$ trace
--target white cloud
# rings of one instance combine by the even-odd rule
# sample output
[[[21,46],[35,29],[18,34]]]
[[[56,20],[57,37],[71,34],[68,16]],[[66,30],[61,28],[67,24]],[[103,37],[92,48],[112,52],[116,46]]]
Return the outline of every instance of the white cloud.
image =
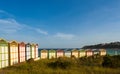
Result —
[[[36,29],[38,28],[34,29],[39,33],[46,35],[48,35],[48,32],[44,31],[40,29]]]
[[[30,31],[35,32],[46,35],[48,34],[47,31],[42,30],[38,28],[32,27],[28,25],[20,23],[13,18],[9,17],[12,15],[6,12],[7,11],[0,10],[0,32],[4,34],[9,34],[17,32],[20,30],[22,30],[26,31],[26,29],[28,33]],[[4,18],[3,19],[3,17],[4,17]]]
[[[13,33],[17,32],[17,31],[22,29],[22,24],[18,23],[15,19],[12,18],[15,17],[11,14],[3,10],[0,10],[0,32],[4,34],[4,33],[7,34]]]
[[[74,38],[76,36],[72,34],[70,34],[58,33],[53,37],[62,38],[60,39],[65,39],[69,40]]]
[[[33,27],[23,24],[23,27],[28,30],[34,31],[41,34],[48,35],[48,32],[44,30],[42,30],[39,28]]]
[[[22,25],[21,27],[21,24],[17,23],[14,19],[0,19],[0,29],[1,27],[0,31],[4,33],[12,33],[16,32],[21,29]]]
[[[41,34],[48,35],[48,32],[40,29],[38,28],[32,27],[25,24],[22,24],[18,22],[14,19],[0,19],[0,29],[1,27],[0,32],[7,34],[16,33],[14,32],[19,32],[19,30],[23,30],[29,32],[29,31],[36,32]]]
[[[48,32],[40,29],[38,28],[33,27],[22,23],[20,23],[13,18],[14,16],[11,14],[3,10],[0,10],[0,29],[1,27],[0,32],[7,34],[18,32],[19,30],[23,30],[29,32],[29,31],[32,32],[30,31],[35,32],[46,35],[48,34]]]

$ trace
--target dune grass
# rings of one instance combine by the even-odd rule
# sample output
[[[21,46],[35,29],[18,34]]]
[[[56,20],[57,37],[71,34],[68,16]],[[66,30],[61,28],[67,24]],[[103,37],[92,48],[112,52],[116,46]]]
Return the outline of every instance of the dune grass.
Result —
[[[77,59],[78,60],[74,59],[63,58],[61,59],[57,59],[47,60],[49,59],[35,61],[27,62],[26,62],[19,64],[6,68],[0,70],[0,74],[120,74],[120,68],[106,68],[101,66],[93,65],[95,66],[82,65],[78,62],[81,62]]]

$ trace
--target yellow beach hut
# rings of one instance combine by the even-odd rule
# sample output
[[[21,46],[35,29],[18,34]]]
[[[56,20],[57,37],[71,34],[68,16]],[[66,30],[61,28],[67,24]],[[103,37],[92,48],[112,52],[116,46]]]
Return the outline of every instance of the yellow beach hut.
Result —
[[[78,58],[78,49],[73,49],[72,51],[72,55],[70,56],[75,56],[73,57]]]
[[[106,54],[106,50],[104,49],[99,49],[100,55],[101,56],[105,56]]]
[[[35,44],[32,44],[31,47],[31,58],[35,59],[35,55],[36,51],[35,53],[36,48],[35,50]]]
[[[47,59],[48,57],[48,50],[44,49],[40,51],[40,55],[41,59]]]
[[[15,41],[11,41],[9,44],[9,65],[13,65],[18,63],[18,43]]]

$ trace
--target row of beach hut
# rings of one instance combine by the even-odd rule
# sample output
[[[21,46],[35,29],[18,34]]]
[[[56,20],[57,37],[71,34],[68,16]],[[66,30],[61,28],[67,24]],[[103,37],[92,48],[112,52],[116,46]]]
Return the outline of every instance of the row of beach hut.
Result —
[[[23,42],[17,43],[19,42],[13,41],[9,42],[3,39],[0,39],[0,68],[5,68],[3,67],[11,66],[18,63],[24,62],[29,59],[31,58],[35,59],[38,58],[38,44],[32,44],[28,43],[26,44]]]
[[[87,57],[95,55],[99,55],[102,56],[106,55],[106,50],[104,49],[85,49],[87,50],[83,49],[79,49],[81,50],[75,49],[71,49],[73,50],[68,49],[68,50],[59,49],[55,50],[53,49],[49,50],[45,49],[41,49],[43,50],[40,50],[40,58],[43,59],[49,59],[63,57],[69,57],[69,58],[73,57],[78,58],[87,56],[85,57]]]

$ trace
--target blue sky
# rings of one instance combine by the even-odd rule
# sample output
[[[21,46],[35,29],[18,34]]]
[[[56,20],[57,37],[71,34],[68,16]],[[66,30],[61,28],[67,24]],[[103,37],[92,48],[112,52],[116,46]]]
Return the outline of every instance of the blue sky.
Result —
[[[95,44],[107,42],[120,41],[120,0],[0,0],[0,38],[3,38],[10,41],[13,40],[17,40],[18,42],[23,41],[27,42],[38,43],[40,48],[66,48],[83,47],[81,46]]]

